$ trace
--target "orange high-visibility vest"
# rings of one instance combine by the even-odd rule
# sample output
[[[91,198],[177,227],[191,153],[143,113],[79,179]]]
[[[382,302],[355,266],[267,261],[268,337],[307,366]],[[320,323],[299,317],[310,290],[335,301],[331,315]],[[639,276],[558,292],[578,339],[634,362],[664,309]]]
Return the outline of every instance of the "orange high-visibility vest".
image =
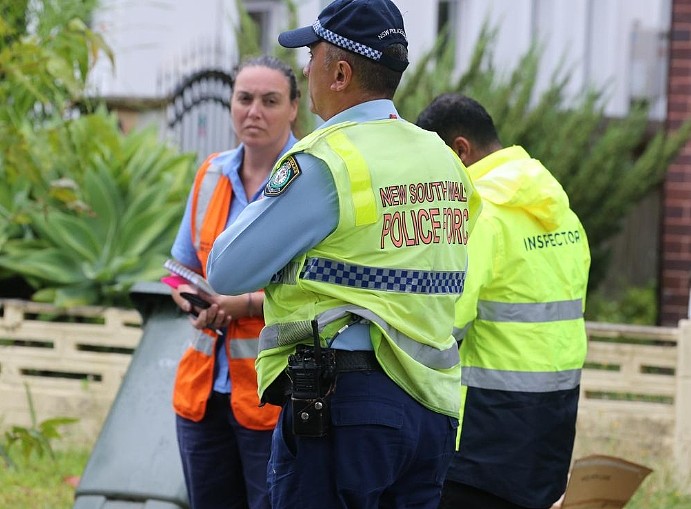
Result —
[[[231,407],[236,420],[245,428],[257,430],[270,430],[275,426],[281,408],[270,405],[259,406],[255,366],[259,334],[264,325],[263,317],[246,317],[231,321],[227,329],[225,346],[228,357],[231,386]],[[211,163],[217,154],[211,154],[199,169],[194,181],[191,212],[191,226],[192,238],[203,272],[206,277],[206,263],[214,240],[225,228],[232,198],[232,187],[228,178],[223,175],[220,167]],[[218,336],[214,331],[202,330],[183,355],[179,363],[173,392],[173,406],[178,415],[194,421],[200,421],[204,416],[208,399],[213,387],[216,344]]]

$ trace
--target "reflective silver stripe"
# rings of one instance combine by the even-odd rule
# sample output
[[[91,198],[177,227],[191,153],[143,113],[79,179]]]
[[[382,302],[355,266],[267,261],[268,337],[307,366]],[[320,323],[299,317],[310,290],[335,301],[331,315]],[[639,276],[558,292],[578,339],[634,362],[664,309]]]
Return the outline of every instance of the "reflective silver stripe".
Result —
[[[216,339],[213,337],[206,334],[202,331],[200,331],[197,337],[193,339],[190,346],[195,350],[199,352],[208,356],[212,356],[214,352],[214,348]]]
[[[390,326],[381,318],[369,310],[355,306],[343,306],[328,310],[317,317],[320,332],[328,324],[350,314],[361,317],[377,324],[381,327],[399,348],[416,361],[432,369],[447,369],[458,365],[460,361],[457,346],[455,342],[448,348],[441,350],[434,347],[420,343],[406,336]],[[281,323],[265,327],[261,332],[259,342],[259,351],[275,348],[280,345],[279,335]],[[306,339],[310,336],[306,335],[301,339]]]
[[[482,300],[478,301],[478,319],[497,322],[512,322],[529,323],[571,320],[583,318],[582,303],[581,298],[576,300],[535,303],[507,303]]]
[[[271,279],[271,283],[278,284],[289,284],[294,285],[297,281],[297,276],[301,265],[299,262],[291,261],[283,268],[278,271]]]
[[[462,384],[466,386],[484,389],[520,392],[530,392],[535,393],[574,389],[580,384],[581,374],[581,369],[568,370],[556,372],[527,372],[495,370],[484,368],[462,366]]]
[[[460,343],[465,337],[468,331],[471,327],[472,326],[472,322],[470,322],[461,328],[455,327],[454,326],[453,331],[452,333],[457,342]]]
[[[259,339],[230,339],[230,354],[232,359],[256,359],[259,346]]]
[[[195,215],[193,219],[195,226],[194,230],[195,234],[192,240],[195,250],[199,250],[200,246],[202,225],[204,220],[214,192],[218,182],[222,175],[222,170],[220,165],[210,164],[200,185],[197,197],[197,206]]]

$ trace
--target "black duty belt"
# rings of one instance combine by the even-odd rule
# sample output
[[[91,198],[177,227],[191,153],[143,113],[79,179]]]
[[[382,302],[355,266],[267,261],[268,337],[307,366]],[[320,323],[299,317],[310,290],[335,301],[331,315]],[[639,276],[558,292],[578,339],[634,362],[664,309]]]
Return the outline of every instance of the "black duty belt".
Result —
[[[339,350],[335,350],[336,372],[372,371],[382,369],[373,351],[355,351]]]
[[[383,371],[373,351],[357,351],[335,350],[336,369],[336,373],[343,372],[374,371]],[[290,398],[291,390],[291,385],[290,380],[284,371],[282,372],[273,383],[268,386],[263,395],[262,401],[276,405],[281,406]]]

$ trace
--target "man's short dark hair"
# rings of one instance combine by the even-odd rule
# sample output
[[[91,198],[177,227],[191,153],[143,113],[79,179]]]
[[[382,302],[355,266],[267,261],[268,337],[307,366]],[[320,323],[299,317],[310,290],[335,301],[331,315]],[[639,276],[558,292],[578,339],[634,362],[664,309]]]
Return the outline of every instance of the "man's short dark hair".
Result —
[[[354,77],[363,89],[373,94],[392,99],[401,80],[403,73],[391,69],[380,63],[358,54],[346,50],[331,44],[327,44],[327,50],[325,60],[326,65],[338,60],[343,60],[349,63],[352,69]],[[406,60],[408,52],[406,47],[401,44],[393,44],[385,49],[383,53],[400,60]]]
[[[481,149],[489,149],[500,142],[493,120],[485,108],[476,101],[464,95],[457,93],[445,93],[436,97],[419,115],[416,124],[423,129],[435,132],[440,136],[447,145],[452,146],[454,139],[459,136],[465,137]]]

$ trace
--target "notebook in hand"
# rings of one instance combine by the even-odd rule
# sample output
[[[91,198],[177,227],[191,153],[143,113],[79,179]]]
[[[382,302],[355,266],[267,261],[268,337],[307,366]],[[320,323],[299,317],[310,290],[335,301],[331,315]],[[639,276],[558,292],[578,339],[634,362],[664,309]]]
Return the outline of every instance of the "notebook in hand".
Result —
[[[168,271],[185,279],[193,286],[199,290],[210,295],[217,295],[217,294],[205,278],[199,274],[191,270],[173,259],[168,259],[164,264],[164,266]]]

